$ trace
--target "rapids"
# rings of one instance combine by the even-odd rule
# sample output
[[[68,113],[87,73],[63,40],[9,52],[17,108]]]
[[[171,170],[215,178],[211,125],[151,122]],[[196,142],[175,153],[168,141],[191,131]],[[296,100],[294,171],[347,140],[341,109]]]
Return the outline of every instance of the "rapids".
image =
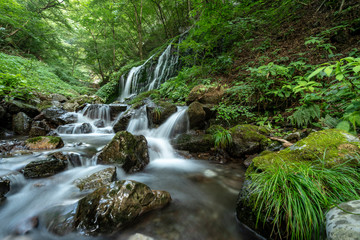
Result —
[[[117,167],[117,178],[133,180],[145,183],[153,189],[166,190],[171,194],[173,200],[169,206],[164,209],[152,211],[141,217],[132,225],[120,230],[114,234],[95,237],[85,236],[78,232],[66,233],[63,237],[53,233],[59,216],[74,213],[77,203],[86,193],[80,192],[73,182],[78,178],[105,168],[106,166],[96,164],[96,153],[102,149],[112,138],[114,134],[111,127],[113,123],[106,105],[100,106],[88,106],[78,114],[78,122],[70,125],[59,127],[58,131],[66,145],[58,151],[71,153],[80,158],[81,166],[69,166],[67,170],[52,177],[41,179],[26,179],[19,173],[11,175],[11,191],[6,195],[7,200],[0,205],[0,239],[16,239],[16,235],[26,234],[26,240],[67,239],[86,239],[125,240],[135,233],[140,233],[156,239],[183,240],[202,239],[225,240],[239,240],[261,239],[258,236],[237,222],[235,214],[235,205],[237,196],[244,178],[244,171],[240,165],[222,165],[200,160],[186,159],[178,154],[168,141],[180,133],[188,131],[189,125],[186,113],[186,107],[181,107],[164,123],[156,129],[149,128],[145,107],[139,109],[129,123],[127,131],[133,134],[143,134],[147,139],[149,147],[150,162],[143,172],[132,174],[126,174]],[[0,176],[18,171],[31,161],[42,159],[51,151],[38,151],[28,155],[0,158]],[[91,131],[81,132],[80,126],[91,126]],[[105,124],[98,128],[95,123],[101,119]]]

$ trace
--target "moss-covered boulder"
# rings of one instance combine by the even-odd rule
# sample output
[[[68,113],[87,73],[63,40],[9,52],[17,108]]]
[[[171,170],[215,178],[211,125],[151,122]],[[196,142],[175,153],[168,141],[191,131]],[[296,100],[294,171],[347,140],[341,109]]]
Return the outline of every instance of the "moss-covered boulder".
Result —
[[[86,190],[96,189],[103,186],[115,181],[116,177],[116,167],[109,167],[107,168],[99,171],[82,178],[78,179],[74,181],[75,184],[81,191]]]
[[[16,114],[20,112],[22,112],[24,113],[31,118],[33,118],[39,114],[40,113],[38,109],[35,107],[29,104],[25,103],[21,101],[16,100],[12,100],[6,103],[7,112],[8,112],[11,114]]]
[[[253,125],[247,124],[242,125],[238,125],[230,129],[229,130],[232,137],[232,144],[226,149],[229,154],[234,157],[239,158],[244,158],[248,155],[259,153],[264,150],[267,145],[269,144],[270,140],[265,136],[269,134],[265,128],[259,127]]]
[[[60,137],[52,136],[38,136],[40,137],[36,137],[28,139],[25,142],[27,148],[31,150],[45,150],[56,149],[60,148],[64,146],[64,142],[63,141]]]
[[[190,153],[206,152],[210,151],[214,146],[214,140],[211,134],[204,134],[192,132],[189,133],[181,134],[171,142],[174,148],[178,150],[182,150],[192,152]]]
[[[264,169],[269,165],[277,165],[281,166],[284,162],[288,163],[291,162],[296,163],[300,161],[317,161],[324,158],[327,165],[334,165],[345,162],[352,156],[360,152],[360,140],[352,135],[344,131],[336,129],[330,129],[311,133],[309,136],[299,141],[290,147],[277,152],[270,152],[267,154],[263,154],[253,159],[254,167]]]
[[[196,101],[196,102],[191,103],[188,108],[187,111],[189,119],[190,127],[192,129],[200,129],[204,128],[206,119],[206,113],[204,109],[202,104]]]
[[[97,156],[97,162],[101,164],[119,164],[127,173],[136,172],[142,170],[149,162],[149,157],[147,141],[145,137],[141,135],[139,136],[135,136],[130,133],[126,131],[119,131],[113,138],[110,143],[107,144]]]
[[[187,105],[191,104],[193,102],[197,101],[204,104],[216,104],[220,102],[225,93],[223,87],[219,85],[217,87],[201,85],[196,85],[191,91],[188,96],[186,100]]]
[[[147,106],[147,112],[150,125],[152,124],[157,125],[159,125],[166,121],[171,115],[177,111],[177,106],[169,102],[161,101],[159,103],[154,106]]]
[[[31,125],[32,119],[22,112],[20,112],[13,116],[12,126],[13,130],[16,134],[22,135],[26,135],[29,133]]]
[[[23,171],[26,178],[42,178],[52,176],[56,174],[65,170],[68,164],[67,159],[65,155],[59,152],[52,154],[48,156],[46,160],[34,161],[33,161],[26,165]]]
[[[148,211],[166,206],[171,200],[170,194],[164,191],[152,191],[149,187],[142,183],[127,180],[129,181],[117,181],[99,188],[79,201],[75,217],[74,228],[92,235],[102,233],[109,233],[117,231],[127,224],[131,223],[138,217]]]

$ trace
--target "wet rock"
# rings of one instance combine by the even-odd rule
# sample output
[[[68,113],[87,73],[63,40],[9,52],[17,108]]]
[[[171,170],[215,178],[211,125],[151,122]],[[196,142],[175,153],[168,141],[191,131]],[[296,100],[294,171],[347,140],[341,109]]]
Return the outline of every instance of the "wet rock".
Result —
[[[0,121],[2,121],[6,114],[6,111],[3,106],[0,105]]]
[[[89,234],[109,233],[117,231],[127,224],[131,223],[138,217],[148,211],[166,206],[171,200],[170,194],[164,191],[152,191],[147,185],[137,182],[127,180],[129,181],[117,181],[99,188],[84,198],[80,200],[76,211],[74,227]]]
[[[116,167],[110,167],[105,169],[104,169],[87,176],[83,178],[78,179],[74,181],[75,184],[81,191],[86,190],[96,189],[100,187],[104,186],[116,180]]]
[[[15,233],[18,235],[23,235],[28,234],[34,229],[38,227],[39,223],[39,218],[35,216],[35,217],[30,218],[25,220],[16,227]]]
[[[203,106],[202,104],[196,101],[190,104],[188,109],[187,110],[188,115],[191,129],[202,129],[205,125],[206,116],[206,112],[204,111]]]
[[[66,113],[62,115],[59,118],[64,121],[65,124],[69,124],[74,123],[78,121],[78,115],[74,113]]]
[[[111,118],[112,121],[116,119],[117,116],[121,113],[126,111],[128,107],[127,105],[121,104],[109,104],[108,107],[109,105]]]
[[[75,133],[82,133],[86,134],[87,133],[91,133],[92,131],[92,127],[90,123],[82,123],[80,127],[76,129]]]
[[[221,86],[215,87],[211,87],[203,85],[198,85],[193,88],[189,94],[186,100],[187,105],[191,104],[193,102],[197,101],[204,104],[215,104],[219,103],[224,95],[224,90]]]
[[[159,102],[157,105],[149,107],[148,105],[147,109],[147,113],[150,124],[160,125],[161,124],[167,120],[171,115],[177,111],[177,107],[174,104],[166,102]]]
[[[299,132],[294,132],[296,133],[292,133],[286,136],[285,139],[286,140],[292,143],[294,143],[300,140],[301,138],[301,133]]]
[[[20,112],[13,116],[13,121],[12,123],[13,127],[13,131],[17,134],[22,135],[26,135],[29,133],[31,125],[31,118],[28,117],[25,113],[21,112]]]
[[[56,94],[51,94],[50,96],[52,100],[52,101],[56,101],[62,103],[63,103],[69,100],[64,96],[60,94],[54,93]]]
[[[24,183],[23,181],[23,177],[21,173],[17,171],[7,171],[9,172],[1,173],[0,176],[0,184],[1,186],[1,182],[9,182],[9,189],[5,191],[7,192],[10,190],[14,192],[22,187]],[[1,189],[0,191],[1,193]]]
[[[60,148],[64,146],[64,143],[60,137],[48,136],[42,136],[38,137],[32,138],[26,140],[25,143],[27,148],[31,150],[38,150],[43,149],[41,150],[48,149],[56,149]]]
[[[47,156],[49,157],[45,160],[35,161],[33,161],[26,165],[23,171],[25,177],[28,178],[43,178],[55,175],[56,174],[65,170],[68,164],[66,159],[67,159],[65,155],[59,152]]]
[[[214,146],[214,141],[212,135],[193,132],[189,132],[189,133],[182,134],[180,135],[171,142],[174,148],[178,150],[183,150],[191,152],[191,153],[206,152],[210,151]]]
[[[2,140],[1,142],[0,140],[0,155],[7,155],[11,154],[12,151],[24,149],[25,147],[25,143],[22,141],[15,140],[9,141]]]
[[[87,104],[102,104],[104,101],[99,97],[95,95],[90,96],[86,95],[83,95],[75,98],[73,98],[64,104],[63,107],[66,111],[72,112],[76,112],[82,109]]]
[[[42,136],[46,136],[51,130],[50,126],[46,123],[47,122],[43,120],[41,121],[36,121],[32,123],[31,128],[29,133],[29,137],[35,137]]]
[[[66,121],[62,118],[61,118],[66,112],[66,111],[58,107],[51,107],[43,110],[40,115],[36,116],[37,117],[33,120],[41,120],[45,119],[51,124],[53,124],[53,127],[56,128],[57,126],[66,124]]]
[[[145,137],[141,135],[139,136],[135,136],[130,133],[126,131],[122,131],[117,133],[113,138],[110,143],[105,146],[102,151],[98,154],[97,158],[99,164],[120,164],[123,169],[127,172],[136,172],[142,170],[149,162],[148,145]]]
[[[263,128],[252,125],[246,124],[244,125],[238,125],[234,127],[229,130],[232,137],[233,143],[226,149],[229,154],[233,157],[244,158],[248,155],[252,155],[260,152],[264,150],[266,146],[271,142],[265,135],[269,133]]]
[[[103,120],[99,119],[100,120],[96,120],[93,124],[98,128],[104,128],[105,126],[105,124]]]
[[[63,106],[63,109],[69,112],[76,112],[77,109],[80,105],[77,103],[70,102],[66,102]]]
[[[76,153],[68,153],[67,156],[69,162],[73,167],[77,167],[82,165],[81,162],[80,154]]]
[[[126,130],[128,125],[131,118],[135,113],[135,110],[131,108],[132,109],[127,110],[124,114],[120,115],[118,119],[114,121],[113,128],[114,132],[123,131],[125,131]]]
[[[2,202],[5,198],[5,194],[7,194],[10,190],[10,181],[6,179],[1,179],[0,177],[0,202]]]
[[[11,100],[6,104],[7,108],[7,112],[8,112],[11,114],[16,114],[20,112],[22,112],[24,113],[31,118],[33,118],[39,114],[40,113],[38,109],[37,108],[33,106],[20,101],[15,100]]]
[[[360,233],[360,200],[356,200],[348,202],[339,204],[340,205],[329,210],[329,211],[326,215],[326,225],[327,239],[330,240],[359,239]]]

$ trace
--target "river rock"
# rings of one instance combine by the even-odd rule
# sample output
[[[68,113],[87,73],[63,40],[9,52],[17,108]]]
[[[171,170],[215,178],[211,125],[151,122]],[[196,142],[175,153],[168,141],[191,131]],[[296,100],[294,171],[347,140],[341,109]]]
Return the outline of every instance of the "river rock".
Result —
[[[329,210],[329,211],[326,215],[326,224],[327,240],[348,240],[359,239],[360,235],[360,200],[355,200],[349,202],[338,204],[340,205]]]
[[[183,150],[188,151],[192,153],[207,152],[211,150],[214,146],[214,140],[212,136],[213,135],[200,133],[192,132],[188,132],[190,133],[185,133],[180,135],[171,142],[174,148],[178,150]]]
[[[206,113],[204,109],[202,104],[196,101],[192,103],[191,103],[188,108],[187,111],[189,119],[191,129],[202,129],[205,125],[206,117]]]
[[[109,104],[108,107],[109,105],[111,118],[112,121],[116,119],[117,116],[121,113],[126,111],[128,107],[127,105],[123,104]]]
[[[36,137],[28,139],[25,142],[27,148],[31,150],[38,150],[43,149],[41,150],[48,149],[56,149],[60,148],[64,146],[64,143],[60,137],[50,136],[38,136],[40,137]]]
[[[150,125],[152,124],[159,125],[166,121],[171,115],[177,111],[177,106],[171,103],[162,101],[163,102],[159,102],[157,105],[153,106],[147,106],[147,112]]]
[[[79,201],[75,217],[74,228],[87,233],[88,234],[109,233],[117,231],[126,225],[132,222],[138,217],[148,211],[166,206],[171,200],[170,193],[163,191],[152,191],[149,187],[142,183],[129,180],[125,181],[117,181],[99,188]]]
[[[3,141],[0,141],[0,155],[7,155],[11,154],[12,151],[25,149],[25,143],[23,141],[15,140],[9,141],[5,140],[1,140]]]
[[[190,92],[186,100],[187,105],[189,105],[193,102],[197,101],[204,104],[218,104],[221,100],[225,93],[223,87],[219,85],[220,86],[215,87],[202,85],[196,85]]]
[[[12,123],[13,127],[13,131],[17,134],[22,135],[26,135],[29,133],[31,125],[31,118],[28,117],[25,113],[21,112],[20,112],[13,116],[13,121]]]
[[[26,165],[23,171],[26,178],[43,178],[47,177],[52,176],[66,169],[68,163],[65,155],[59,152],[47,156],[49,157],[45,160],[35,161],[33,161]]]
[[[98,128],[104,128],[105,126],[105,124],[103,120],[101,119],[97,119],[99,120],[94,121],[93,125],[94,123],[94,127],[95,126]]]
[[[130,108],[123,114],[118,117],[118,119],[116,119],[113,125],[113,130],[116,132],[120,131],[124,131],[126,130],[131,118],[135,113],[135,109],[131,108]]]
[[[29,133],[29,137],[33,137],[44,136],[48,134],[51,130],[50,126],[46,123],[47,122],[43,120],[41,121],[36,121],[32,123],[31,128]]]
[[[51,124],[53,124],[53,127],[56,128],[57,126],[66,124],[65,120],[62,118],[60,117],[66,113],[66,111],[58,107],[51,107],[43,110],[40,115],[36,116],[35,120],[41,120],[45,119]]]
[[[77,167],[82,165],[80,155],[79,153],[68,153],[67,156],[68,161],[73,167]]]
[[[116,167],[109,167],[107,168],[99,171],[87,176],[86,177],[75,180],[75,184],[81,191],[86,190],[96,189],[103,186],[115,181],[116,177]]]
[[[266,136],[268,132],[265,128],[259,127],[253,125],[247,124],[242,125],[238,125],[230,129],[229,130],[232,137],[232,144],[226,149],[229,154],[233,157],[240,158],[246,158],[246,155],[251,155],[259,153],[265,149],[265,148],[270,142]]]
[[[33,118],[39,114],[40,113],[38,109],[37,108],[33,106],[17,100],[11,100],[6,104],[7,106],[7,112],[9,112],[11,114],[16,114],[20,112],[22,112],[24,113],[31,118]]]
[[[142,170],[149,162],[148,145],[145,137],[141,135],[139,136],[135,136],[130,133],[126,131],[119,131],[113,138],[110,143],[108,143],[98,155],[97,158],[99,164],[120,164],[123,169],[128,173],[135,172]]]
[[[5,194],[9,192],[10,190],[10,181],[6,179],[0,179],[0,202],[2,202],[5,198]]]
[[[138,233],[135,234],[130,236],[127,240],[155,240],[154,238]]]

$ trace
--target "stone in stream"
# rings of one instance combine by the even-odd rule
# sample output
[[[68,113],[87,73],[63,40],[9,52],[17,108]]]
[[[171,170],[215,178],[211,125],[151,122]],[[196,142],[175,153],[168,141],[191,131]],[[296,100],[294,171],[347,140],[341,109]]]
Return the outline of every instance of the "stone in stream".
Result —
[[[149,124],[151,127],[151,124],[157,125],[161,125],[163,123],[173,114],[177,111],[177,109],[176,105],[168,102],[162,101],[157,104],[152,106],[148,106],[146,107],[148,119],[149,119]]]
[[[50,136],[38,136],[40,137],[36,137],[28,139],[25,142],[27,148],[31,150],[38,150],[43,149],[41,150],[48,149],[46,150],[52,149],[56,149],[60,148],[64,146],[64,143],[60,137]]]
[[[360,200],[355,200],[348,202],[339,204],[338,206],[331,209],[326,215],[326,224],[327,240],[347,240],[360,239]]]
[[[135,113],[135,111],[132,107],[125,112],[125,113],[121,115],[114,121],[113,128],[114,132],[123,131],[125,131],[126,130],[131,118]]]
[[[192,153],[207,152],[211,150],[214,146],[214,140],[212,136],[213,135],[207,134],[197,133],[192,131],[191,132],[185,133],[180,135],[171,141],[172,144],[175,149],[180,150],[188,151]]]
[[[55,175],[56,174],[65,170],[68,164],[67,159],[67,157],[63,154],[59,152],[57,152],[48,156],[47,160],[33,161],[26,165],[23,171],[26,178],[43,178]]]
[[[12,125],[13,131],[17,134],[22,135],[26,135],[29,133],[31,125],[32,119],[22,112],[20,112],[13,116]]]
[[[143,169],[149,162],[149,157],[147,141],[145,137],[141,135],[139,136],[135,136],[130,133],[126,131],[122,131],[117,133],[110,142],[100,152],[97,157],[97,164],[119,164],[123,168],[125,172],[130,173],[139,171]]]
[[[7,193],[10,191],[10,181],[6,179],[0,179],[0,203],[6,198],[5,195]]]
[[[45,123],[47,122],[43,120],[41,121],[36,121],[32,123],[31,128],[29,133],[29,137],[33,137],[44,136],[48,134],[51,130],[51,129],[47,123]]]
[[[10,100],[10,101],[6,103],[7,111],[8,112],[11,114],[16,114],[20,112],[22,112],[24,113],[31,118],[33,118],[39,114],[40,113],[38,109],[37,108],[33,106],[28,104],[21,101],[15,100]]]
[[[111,233],[120,229],[126,225],[132,222],[138,217],[146,212],[166,206],[171,201],[171,197],[168,192],[151,190],[147,185],[138,182],[127,180],[117,181],[99,188],[82,199],[80,200],[76,211],[74,223],[74,228],[92,235],[102,233]]]
[[[81,191],[86,190],[96,189],[112,182],[115,181],[116,177],[116,167],[109,167],[107,168],[99,171],[87,176],[83,178],[75,179],[74,183]]]
[[[203,109],[203,105],[200,103],[196,101],[189,105],[189,107],[187,110],[188,115],[191,129],[201,129],[205,126],[206,114],[205,110]]]

